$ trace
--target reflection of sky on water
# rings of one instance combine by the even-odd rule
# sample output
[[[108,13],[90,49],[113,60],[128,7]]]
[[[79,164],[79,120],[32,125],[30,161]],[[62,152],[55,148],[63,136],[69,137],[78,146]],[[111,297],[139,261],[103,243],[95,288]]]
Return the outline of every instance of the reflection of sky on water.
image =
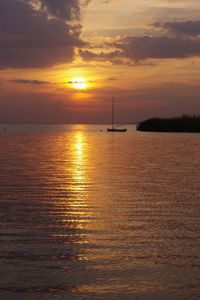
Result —
[[[0,294],[4,293],[3,299],[13,299],[12,296],[24,295],[24,299],[38,297],[52,299],[57,296],[63,299],[83,299],[105,297],[105,299],[133,299],[133,295],[141,299],[175,299],[182,300],[183,296],[191,300],[196,299],[198,287],[199,269],[197,261],[199,257],[199,246],[197,245],[199,224],[198,204],[200,162],[199,157],[200,145],[195,135],[140,134],[130,130],[124,135],[111,135],[106,132],[94,130],[87,131],[87,126],[71,126],[69,130],[27,133],[2,133],[0,143],[0,218],[1,222],[0,233]]]
[[[50,289],[53,281],[55,290],[73,290],[82,283],[84,277],[82,273],[85,269],[83,261],[87,260],[83,251],[87,243],[84,238],[89,213],[85,214],[84,209],[87,205],[84,201],[84,195],[87,183],[84,161],[84,136],[82,132],[74,131],[69,136],[42,135],[38,134],[34,136],[22,135],[18,137],[13,134],[7,160],[2,166],[5,172],[7,187],[3,200],[4,216],[2,220],[1,234],[6,237],[2,251],[7,259],[11,262],[15,262],[8,282],[2,281],[9,291],[13,291],[17,285],[16,291],[44,291]],[[15,164],[14,168],[6,167],[10,162]],[[12,270],[7,265],[7,272]],[[2,276],[6,269],[2,268]],[[12,155],[15,150],[15,159]],[[23,265],[24,260],[28,265]]]

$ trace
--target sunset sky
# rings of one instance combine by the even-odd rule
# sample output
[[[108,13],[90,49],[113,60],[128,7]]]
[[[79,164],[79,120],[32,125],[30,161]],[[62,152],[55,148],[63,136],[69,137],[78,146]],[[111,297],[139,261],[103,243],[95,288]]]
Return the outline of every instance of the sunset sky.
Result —
[[[45,123],[105,123],[110,122],[111,102],[112,95],[116,97],[116,118],[119,123],[125,123],[132,122],[155,116],[171,116],[200,112],[200,1],[196,0],[48,0],[0,0],[0,122]]]

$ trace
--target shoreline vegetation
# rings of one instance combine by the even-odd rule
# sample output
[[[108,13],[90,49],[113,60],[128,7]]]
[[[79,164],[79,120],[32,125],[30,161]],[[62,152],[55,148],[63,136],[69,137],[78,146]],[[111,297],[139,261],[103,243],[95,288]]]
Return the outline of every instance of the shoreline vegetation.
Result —
[[[179,117],[165,118],[152,118],[145,120],[141,122],[137,125],[137,130],[139,131],[160,132],[191,132],[189,133],[196,132],[200,132],[200,115],[191,115],[193,116],[187,115],[183,115]]]

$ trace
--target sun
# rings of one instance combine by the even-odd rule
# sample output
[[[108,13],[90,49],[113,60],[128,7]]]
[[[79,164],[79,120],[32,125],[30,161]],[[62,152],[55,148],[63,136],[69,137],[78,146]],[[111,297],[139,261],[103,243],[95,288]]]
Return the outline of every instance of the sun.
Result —
[[[85,78],[81,77],[76,77],[78,78],[72,78],[72,79],[69,83],[71,84],[74,89],[82,90],[87,89],[88,85],[88,84]]]

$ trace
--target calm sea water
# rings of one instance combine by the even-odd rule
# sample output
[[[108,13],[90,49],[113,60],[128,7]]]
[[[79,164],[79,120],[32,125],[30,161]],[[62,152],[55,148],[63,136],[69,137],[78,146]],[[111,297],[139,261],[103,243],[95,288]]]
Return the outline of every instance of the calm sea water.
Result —
[[[128,133],[106,133],[106,126],[88,125],[55,126],[1,125],[0,130],[0,299],[96,299],[179,300],[200,300],[200,134],[152,133],[135,132],[135,126],[128,126]]]

